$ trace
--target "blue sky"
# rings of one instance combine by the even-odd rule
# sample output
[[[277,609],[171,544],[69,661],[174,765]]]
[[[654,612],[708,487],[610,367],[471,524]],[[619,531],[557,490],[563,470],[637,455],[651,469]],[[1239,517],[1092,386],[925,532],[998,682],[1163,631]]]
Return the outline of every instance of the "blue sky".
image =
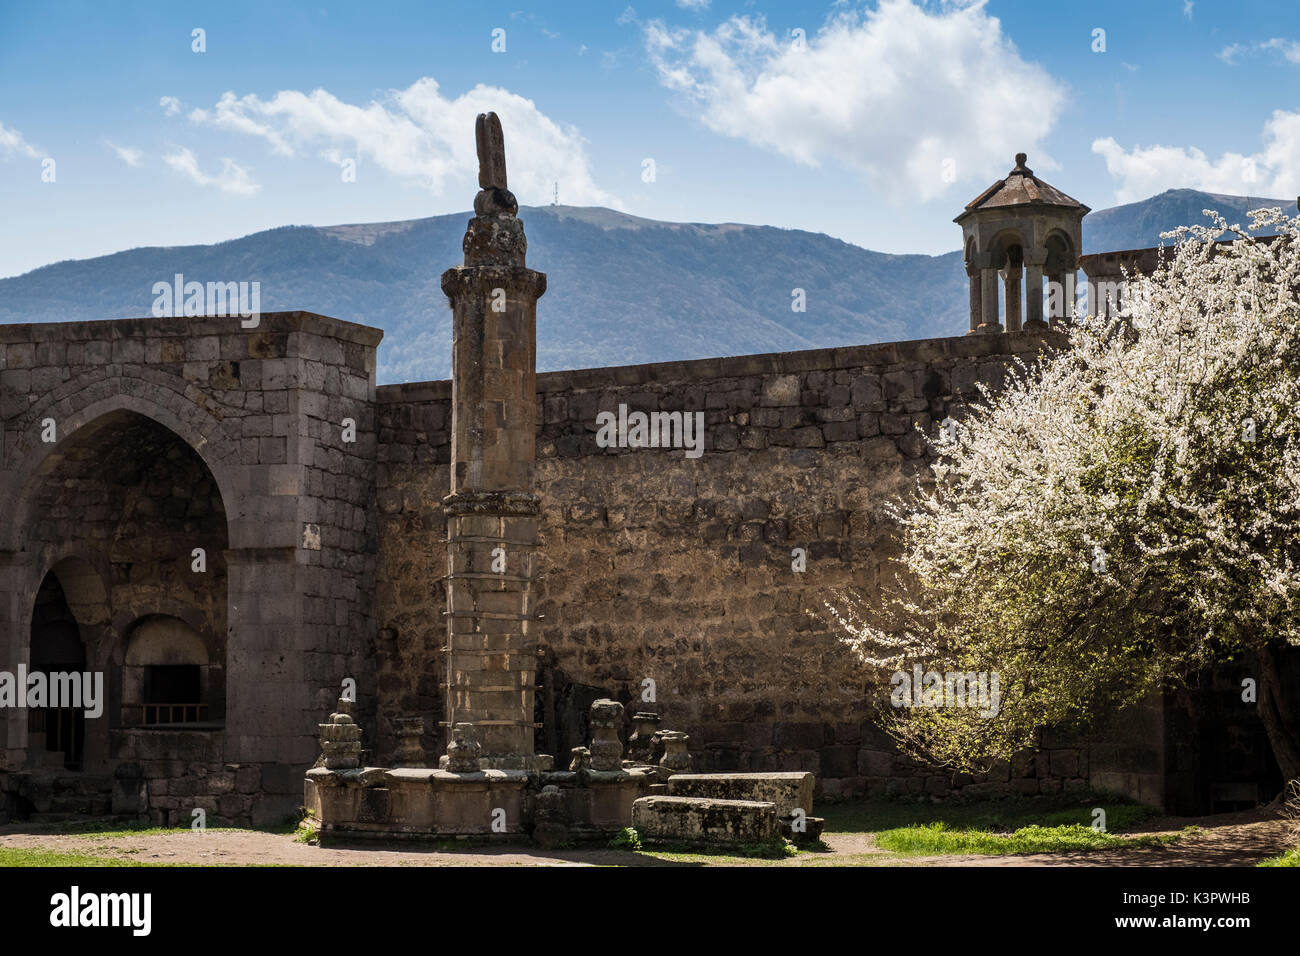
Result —
[[[473,114],[495,108],[503,117],[512,187],[523,204],[561,203],[610,206],[664,220],[753,222],[818,231],[880,251],[941,253],[960,245],[953,216],[1025,151],[1038,174],[1095,209],[1177,187],[1285,198],[1300,194],[1300,5],[1293,0],[1134,0],[1069,4],[999,0],[978,3],[887,0],[858,3],[667,0],[627,3],[244,3],[0,3],[0,277],[62,259],[90,257],[137,246],[213,242],[276,226],[404,219],[468,210],[474,193]],[[203,29],[205,52],[194,52],[194,29]],[[504,30],[504,52],[491,49],[497,29]]]

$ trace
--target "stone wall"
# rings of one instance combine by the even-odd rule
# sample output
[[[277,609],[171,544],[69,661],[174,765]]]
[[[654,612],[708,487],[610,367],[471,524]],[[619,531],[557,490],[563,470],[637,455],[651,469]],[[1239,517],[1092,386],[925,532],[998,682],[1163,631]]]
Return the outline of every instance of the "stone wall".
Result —
[[[0,326],[0,496],[8,520],[0,526],[0,661],[9,670],[29,660],[34,597],[48,572],[59,576],[85,641],[104,663],[120,656],[133,617],[166,603],[225,655],[225,718],[202,755],[137,753],[127,735],[114,734],[102,772],[139,761],[183,761],[143,769],[156,798],[225,797],[227,772],[257,775],[256,798],[236,806],[241,821],[282,818],[301,802],[301,774],[317,757],[316,725],[331,708],[345,676],[370,684],[368,651],[373,642],[373,575],[377,530],[372,503],[375,461],[374,371],[380,331],[303,312],[262,314],[256,327],[246,329],[238,318],[167,318]],[[15,709],[3,717],[2,768],[15,771],[29,765],[26,714]],[[133,498],[129,472],[171,452],[203,460],[187,487],[180,467],[149,474]],[[101,579],[107,613],[91,619],[63,576],[69,561],[78,580]],[[209,546],[210,577],[202,593],[187,592],[185,557],[194,546]],[[188,509],[205,496],[224,510],[224,520],[209,530]],[[155,496],[147,482],[166,475],[168,488]],[[112,706],[100,731],[118,729]],[[42,439],[47,421],[58,428],[55,442]],[[146,498],[157,513],[139,513]],[[138,454],[123,445],[140,438]],[[154,804],[160,812],[184,809]]]
[[[538,748],[565,761],[568,748],[586,741],[585,708],[597,696],[612,696],[633,710],[658,709],[666,727],[689,732],[697,769],[704,771],[813,771],[824,795],[920,791],[939,794],[964,785],[981,792],[1043,792],[1086,786],[1086,760],[1040,756],[974,779],[911,766],[876,727],[863,676],[824,619],[822,603],[841,587],[875,588],[891,552],[891,528],[880,507],[927,469],[926,434],[975,395],[977,381],[996,389],[1012,356],[1031,357],[1047,340],[1026,333],[938,339],[871,346],[539,374],[537,489],[543,498],[538,593],[541,647]],[[448,492],[449,382],[378,388],[379,462],[376,484],[379,524],[377,683],[380,715],[424,715],[428,750],[441,751],[444,537],[441,497]],[[694,460],[678,449],[597,447],[597,413],[618,411],[620,403],[632,410],[703,412],[706,451]],[[381,764],[396,742],[382,716],[374,749]],[[806,571],[791,570],[796,548],[806,551]],[[647,679],[654,682],[655,702],[643,702]]]

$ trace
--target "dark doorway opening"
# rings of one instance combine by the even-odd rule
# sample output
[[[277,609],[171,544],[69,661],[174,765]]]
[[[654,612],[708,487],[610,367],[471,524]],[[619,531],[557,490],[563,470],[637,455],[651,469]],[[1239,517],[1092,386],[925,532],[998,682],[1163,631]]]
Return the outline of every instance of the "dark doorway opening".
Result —
[[[60,673],[82,673],[86,671],[85,647],[78,626],[57,576],[49,572],[38,592],[32,618],[29,673],[40,672],[49,675]],[[46,766],[57,766],[60,762],[65,770],[80,770],[82,765],[85,733],[85,710],[80,707],[41,707],[28,710],[29,747],[47,754]]]

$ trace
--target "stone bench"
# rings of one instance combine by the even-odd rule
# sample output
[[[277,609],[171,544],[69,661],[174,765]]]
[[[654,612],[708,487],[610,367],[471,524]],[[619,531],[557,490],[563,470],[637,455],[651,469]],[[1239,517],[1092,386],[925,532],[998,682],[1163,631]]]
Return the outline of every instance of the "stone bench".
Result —
[[[648,843],[722,844],[726,845],[775,843],[779,841],[780,833],[775,804],[769,801],[730,800],[676,796],[651,796],[637,799],[632,805],[632,825],[641,839]]]
[[[791,816],[797,808],[810,817],[813,809],[814,774],[807,772],[775,772],[770,773],[681,773],[673,775],[668,782],[668,792],[671,796],[694,797],[727,800],[770,802],[775,804],[778,817]]]

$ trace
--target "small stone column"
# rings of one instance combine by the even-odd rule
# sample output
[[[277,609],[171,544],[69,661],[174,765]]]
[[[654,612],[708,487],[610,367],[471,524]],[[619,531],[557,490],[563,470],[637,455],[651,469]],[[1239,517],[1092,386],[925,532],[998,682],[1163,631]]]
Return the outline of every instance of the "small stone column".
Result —
[[[1005,331],[1010,332],[1017,332],[1021,330],[1021,294],[1022,268],[1021,263],[1009,263],[1002,272],[1004,283],[1004,315]]]
[[[621,703],[610,699],[599,699],[592,703],[590,710],[590,719],[592,731],[591,756],[591,769],[598,771],[616,771],[622,769],[623,746],[618,736],[618,729],[622,724],[624,709]]]
[[[481,745],[476,738],[473,725],[462,721],[453,726],[451,737],[446,749],[447,762],[446,769],[454,773],[477,773],[481,768]]]
[[[331,714],[327,722],[318,725],[324,767],[329,770],[351,770],[360,768],[361,742],[362,730],[351,715],[352,702],[344,698],[340,698],[337,703],[337,712]]]
[[[651,759],[653,752],[653,739],[658,730],[661,719],[657,712],[634,712],[633,719],[633,731],[628,739],[626,748],[627,756],[635,762],[645,764],[652,763]]]
[[[974,268],[968,268],[967,272],[969,280],[969,295],[970,333],[977,332],[981,324],[982,314],[981,271]]]
[[[1063,319],[1068,313],[1068,302],[1063,272],[1048,273],[1048,293],[1049,311],[1048,320],[1053,324]]]
[[[1027,264],[1025,268],[1025,290],[1026,320],[1024,326],[1025,330],[1040,330],[1046,328],[1046,324],[1043,320],[1043,273],[1041,265]]]
[[[998,320],[998,284],[999,278],[997,269],[991,267],[981,269],[981,290],[982,296],[981,323],[978,330],[982,332],[996,332],[1001,331],[1001,326]]]
[[[426,767],[425,753],[421,744],[421,739],[424,729],[424,721],[422,717],[406,717],[393,720],[398,741],[394,756],[394,767],[416,769]]]
[[[667,730],[660,732],[659,736],[664,746],[664,753],[659,762],[660,766],[666,770],[676,773],[689,771],[691,766],[691,757],[688,751],[689,735],[683,732]]]

